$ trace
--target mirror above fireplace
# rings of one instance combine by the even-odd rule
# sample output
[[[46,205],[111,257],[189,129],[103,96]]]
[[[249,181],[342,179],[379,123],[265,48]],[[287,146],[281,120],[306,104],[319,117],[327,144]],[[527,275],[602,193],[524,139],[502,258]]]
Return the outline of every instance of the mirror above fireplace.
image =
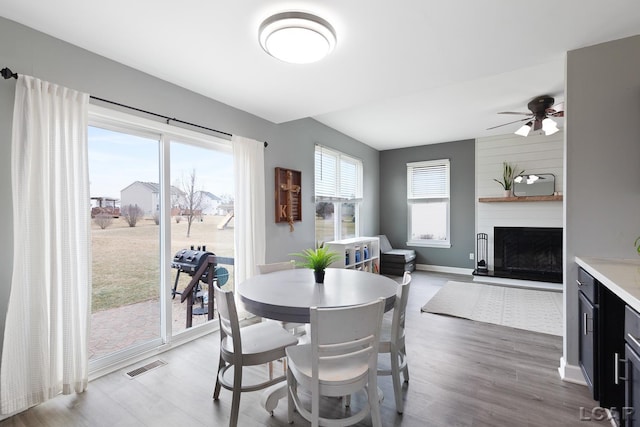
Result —
[[[522,174],[524,175],[519,175],[514,178],[513,189],[513,194],[518,197],[527,196],[550,196],[554,194],[555,190],[555,176],[552,174]]]

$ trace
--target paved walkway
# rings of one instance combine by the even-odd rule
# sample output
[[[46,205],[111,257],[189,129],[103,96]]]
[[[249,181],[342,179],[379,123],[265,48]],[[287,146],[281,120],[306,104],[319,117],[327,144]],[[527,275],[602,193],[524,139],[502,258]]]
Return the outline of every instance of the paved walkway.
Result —
[[[123,306],[118,308],[93,313],[91,319],[91,328],[89,342],[89,356],[90,360],[121,350],[136,344],[140,344],[160,336],[160,312],[159,301],[150,301]],[[178,295],[172,302],[173,322],[172,329],[174,335],[186,328],[186,303],[181,303]],[[193,327],[206,322],[207,315],[193,316]]]

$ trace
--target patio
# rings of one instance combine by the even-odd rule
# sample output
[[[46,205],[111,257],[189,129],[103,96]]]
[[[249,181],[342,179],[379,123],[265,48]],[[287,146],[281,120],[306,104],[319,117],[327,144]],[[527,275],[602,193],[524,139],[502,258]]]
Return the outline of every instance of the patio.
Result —
[[[100,311],[92,314],[91,319],[89,345],[89,359],[95,359],[136,344],[160,337],[160,308],[157,299],[123,306],[116,308]],[[186,303],[181,303],[178,295],[172,302],[172,329],[174,335],[186,329]],[[203,324],[207,321],[207,315],[193,315],[193,327]]]

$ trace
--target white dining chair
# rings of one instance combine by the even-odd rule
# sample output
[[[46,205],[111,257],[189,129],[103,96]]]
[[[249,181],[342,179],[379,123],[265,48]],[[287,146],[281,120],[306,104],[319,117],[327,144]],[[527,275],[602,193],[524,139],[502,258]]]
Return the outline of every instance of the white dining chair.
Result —
[[[217,304],[220,327],[220,340],[219,363],[213,397],[217,401],[222,387],[233,392],[229,427],[237,426],[241,393],[259,390],[285,380],[284,375],[260,383],[243,386],[242,381],[244,367],[269,363],[284,357],[286,348],[297,344],[298,339],[286,331],[276,322],[263,322],[240,328],[233,293],[214,286],[215,299]],[[233,377],[229,379],[227,375],[230,369],[233,373]]]
[[[377,381],[377,361],[380,329],[384,308],[384,298],[369,303],[350,307],[332,308],[320,308],[312,307],[310,311],[311,333],[311,343],[286,348],[288,364],[287,372],[288,418],[289,423],[293,422],[293,413],[294,409],[313,426],[344,426],[356,424],[370,414],[373,426],[380,427],[381,422]],[[361,391],[366,392],[367,402],[359,412],[340,419],[320,417],[320,396],[341,397]],[[311,410],[304,406],[298,393],[299,387],[311,393]]]
[[[290,261],[265,264],[261,264],[257,265],[257,270],[259,274],[266,274],[275,272],[285,270],[295,269],[295,260]],[[282,326],[293,334],[299,337],[305,334],[305,324],[301,323],[287,322],[280,322]]]
[[[295,260],[290,260],[292,261],[279,262],[263,264],[257,264],[257,270],[259,274],[265,274],[273,272],[291,269],[295,269]]]
[[[411,281],[412,279],[409,272],[405,272],[401,284],[399,283],[393,310],[390,317],[384,316],[382,324],[379,348],[379,355],[384,354],[389,354],[390,359],[391,369],[378,369],[378,375],[392,377],[396,409],[399,414],[402,414],[404,405],[400,378],[401,372],[404,377],[405,382],[409,381],[408,361],[407,360],[405,338],[405,326],[406,308],[408,300]]]

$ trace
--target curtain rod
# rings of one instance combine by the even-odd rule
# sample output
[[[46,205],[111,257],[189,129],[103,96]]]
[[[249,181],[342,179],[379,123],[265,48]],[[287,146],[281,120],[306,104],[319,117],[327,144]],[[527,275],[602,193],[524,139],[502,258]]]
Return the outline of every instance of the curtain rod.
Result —
[[[189,122],[159,114],[120,103],[90,95],[91,99],[129,109],[133,110],[157,117],[165,119],[167,124],[171,121],[218,133],[224,135],[231,137],[232,134],[215,129],[203,126]],[[0,74],[5,80],[11,78],[18,79],[18,74],[13,72],[8,68],[6,67],[0,70]],[[264,145],[265,149],[269,144],[265,140]]]

